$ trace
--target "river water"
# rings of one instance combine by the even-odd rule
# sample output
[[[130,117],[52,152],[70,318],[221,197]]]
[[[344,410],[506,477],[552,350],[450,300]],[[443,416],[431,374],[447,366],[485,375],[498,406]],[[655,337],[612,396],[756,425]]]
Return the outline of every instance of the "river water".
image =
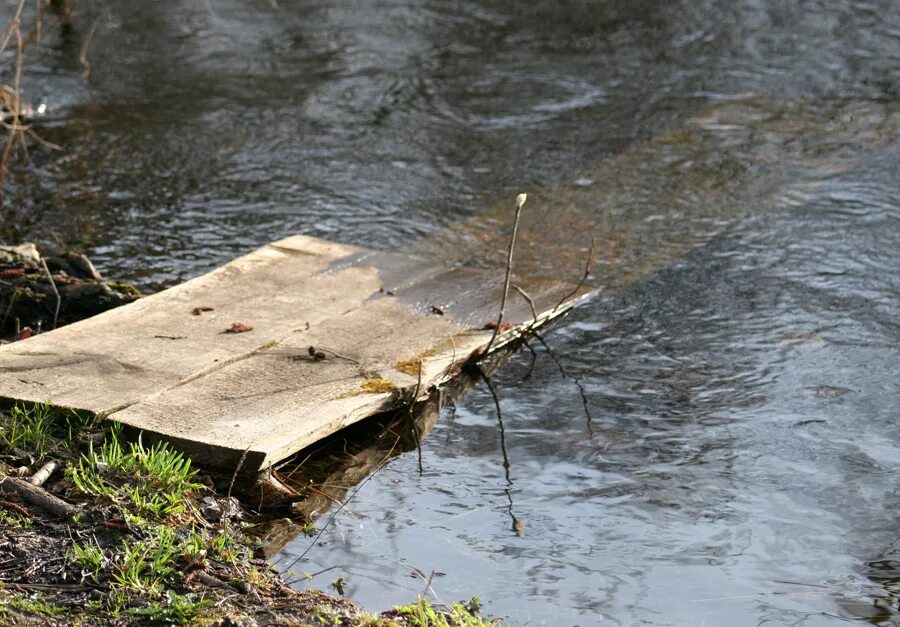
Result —
[[[481,596],[487,613],[523,625],[769,625],[894,624],[900,615],[900,15],[896,2],[655,1],[239,1],[79,2],[70,23],[50,15],[26,65],[25,96],[48,107],[38,131],[63,151],[34,150],[28,184],[10,183],[16,214],[13,236],[63,240],[84,247],[104,273],[154,290],[196,275],[261,244],[297,232],[384,249],[447,244],[448,251],[465,250],[467,232],[519,191],[530,191],[551,232],[556,208],[580,216],[575,234],[602,242],[593,279],[605,291],[544,335],[530,378],[527,350],[495,377],[511,467],[505,473],[494,400],[483,385],[445,411],[423,444],[423,475],[413,452],[396,458],[367,482],[295,569],[323,573],[305,584],[320,587],[343,575],[349,597],[375,610],[416,597],[433,571],[434,594],[445,602]],[[286,547],[281,564],[304,552],[312,540],[301,536]]]

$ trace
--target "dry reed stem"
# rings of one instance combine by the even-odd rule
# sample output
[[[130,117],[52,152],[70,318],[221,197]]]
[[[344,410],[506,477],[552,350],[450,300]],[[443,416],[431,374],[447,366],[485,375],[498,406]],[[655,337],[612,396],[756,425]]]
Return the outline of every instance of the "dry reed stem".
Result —
[[[516,209],[512,232],[508,249],[507,261],[506,265],[504,285],[498,318],[491,338],[484,350],[482,351],[482,355],[487,355],[492,347],[501,329],[510,285],[514,250],[522,208],[527,200],[527,195],[521,192],[516,198]]]

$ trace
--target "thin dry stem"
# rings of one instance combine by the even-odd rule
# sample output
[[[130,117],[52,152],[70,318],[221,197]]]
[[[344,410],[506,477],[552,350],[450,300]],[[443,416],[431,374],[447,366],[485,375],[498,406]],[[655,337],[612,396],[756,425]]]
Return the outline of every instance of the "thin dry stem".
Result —
[[[423,475],[423,466],[421,444],[421,438],[414,414],[414,408],[421,390],[422,374],[423,361],[420,358],[418,365],[418,377],[416,386],[409,407],[409,418],[411,422],[416,443],[418,458],[418,464],[419,474]]]
[[[591,246],[590,249],[584,272],[579,282],[573,290],[562,298],[553,309],[554,312],[558,310],[565,302],[576,295],[581,289],[591,273],[595,251],[596,242],[596,238],[592,238]]]
[[[522,208],[527,198],[525,194],[518,194],[516,201],[516,209],[512,232],[509,244],[505,274],[504,287],[497,322],[490,340],[482,353],[483,355],[487,355],[490,351],[497,337],[500,332],[505,312],[505,308],[508,296],[511,278],[514,250]]]
[[[46,260],[42,258],[41,261],[43,268],[47,276],[56,299],[53,321],[52,322],[52,329],[56,329],[61,303],[61,297],[51,273],[46,263]]]

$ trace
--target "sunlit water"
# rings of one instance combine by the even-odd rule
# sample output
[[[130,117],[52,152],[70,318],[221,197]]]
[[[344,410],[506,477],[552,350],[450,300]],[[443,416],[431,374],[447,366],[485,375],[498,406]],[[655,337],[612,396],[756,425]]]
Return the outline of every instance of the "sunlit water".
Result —
[[[595,197],[573,196],[587,216],[609,211],[603,193],[642,209],[623,213],[614,229],[656,242],[653,224],[675,206],[691,229],[704,200],[703,245],[633,273],[617,266],[613,287],[545,335],[555,361],[539,343],[534,374],[526,351],[496,378],[511,465],[506,478],[493,399],[480,387],[445,414],[424,443],[422,477],[414,454],[398,457],[366,483],[295,570],[313,572],[336,566],[309,583],[320,587],[344,575],[349,596],[374,610],[414,598],[434,570],[433,591],[446,602],[480,595],[488,612],[519,624],[715,625],[889,623],[896,620],[900,572],[900,143],[895,125],[867,126],[850,141],[840,133],[868,103],[896,121],[900,59],[900,15],[895,2],[294,2],[207,2],[79,3],[81,12],[61,37],[51,24],[27,74],[27,96],[50,107],[41,133],[66,147],[61,154],[33,156],[39,176],[23,193],[22,212],[40,219],[24,226],[21,236],[81,241],[104,272],[154,289],[193,276],[256,246],[296,231],[383,249],[401,247],[474,215],[496,198],[530,188],[596,187]],[[678,128],[699,112],[752,92],[761,100],[809,103],[824,119],[796,140],[781,143],[770,171],[735,169],[743,184],[740,200],[726,184],[732,171],[672,188],[663,208],[669,172],[584,181],[584,172],[617,173],[601,165],[631,150],[654,159],[653,136]],[[787,157],[816,160],[814,183],[782,195],[769,188],[790,186]],[[743,140],[761,152],[797,127],[788,115],[781,126],[771,119]],[[77,56],[97,15],[88,78]],[[308,548],[302,537],[286,548],[284,563]],[[661,153],[657,158],[674,170],[693,167]],[[713,128],[727,147],[734,128]]]

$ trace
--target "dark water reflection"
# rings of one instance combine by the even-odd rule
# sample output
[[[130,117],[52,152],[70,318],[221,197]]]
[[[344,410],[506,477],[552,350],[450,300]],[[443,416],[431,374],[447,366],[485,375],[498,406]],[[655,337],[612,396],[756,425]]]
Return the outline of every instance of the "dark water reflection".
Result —
[[[412,456],[400,460],[375,477],[353,503],[364,519],[343,518],[327,536],[341,551],[321,547],[310,570],[338,563],[347,571],[353,594],[370,601],[397,600],[424,585],[409,576],[410,567],[443,572],[435,588],[452,599],[476,590],[516,622],[596,624],[601,616],[615,624],[826,624],[878,616],[888,625],[897,617],[897,492],[900,427],[897,423],[900,269],[897,199],[900,156],[895,146],[862,163],[857,171],[835,178],[813,203],[760,218],[748,218],[676,264],[609,299],[580,309],[546,339],[568,372],[582,381],[590,401],[590,432],[574,386],[543,353],[534,376],[523,382],[529,359],[526,353],[494,380],[502,401],[515,515],[524,522],[525,538],[511,532],[495,412],[485,389],[474,391],[434,429],[425,444],[426,476],[417,478]],[[872,180],[895,182],[872,187]]]
[[[710,625],[889,623],[897,620],[900,363],[900,146],[896,124],[858,123],[873,110],[896,122],[900,55],[900,15],[895,2],[649,2],[314,2],[178,2],[86,3],[61,36],[48,25],[45,48],[31,59],[27,96],[50,106],[42,134],[68,147],[62,155],[34,155],[38,176],[21,194],[21,211],[41,218],[20,235],[45,238],[48,226],[67,241],[84,241],[103,272],[156,288],[192,276],[265,242],[296,231],[389,250],[422,239],[523,188],[597,190],[564,197],[588,216],[610,211],[606,190],[624,211],[608,227],[655,253],[659,233],[702,226],[706,244],[683,257],[676,247],[645,268],[633,244],[603,298],[577,311],[545,339],[570,377],[563,374],[541,345],[534,375],[526,380],[527,352],[495,379],[503,412],[511,488],[505,476],[493,400],[482,386],[444,416],[424,443],[425,474],[418,476],[415,455],[398,457],[368,483],[300,567],[311,572],[337,565],[353,598],[373,608],[407,600],[426,585],[410,571],[435,572],[434,589],[446,601],[480,594],[490,612],[533,624]],[[709,122],[720,144],[755,147],[754,161],[708,159],[713,177],[680,176],[705,156],[656,150],[650,138],[681,127],[688,116],[752,92],[761,101],[806,102],[820,119],[803,127],[789,114],[739,126]],[[87,80],[76,58],[96,18]],[[667,167],[628,170],[628,153]],[[809,163],[799,187],[788,189],[799,161]],[[588,402],[590,426],[572,377],[582,382]],[[285,553],[297,554],[307,547],[300,538]],[[523,534],[512,530],[510,500]]]

